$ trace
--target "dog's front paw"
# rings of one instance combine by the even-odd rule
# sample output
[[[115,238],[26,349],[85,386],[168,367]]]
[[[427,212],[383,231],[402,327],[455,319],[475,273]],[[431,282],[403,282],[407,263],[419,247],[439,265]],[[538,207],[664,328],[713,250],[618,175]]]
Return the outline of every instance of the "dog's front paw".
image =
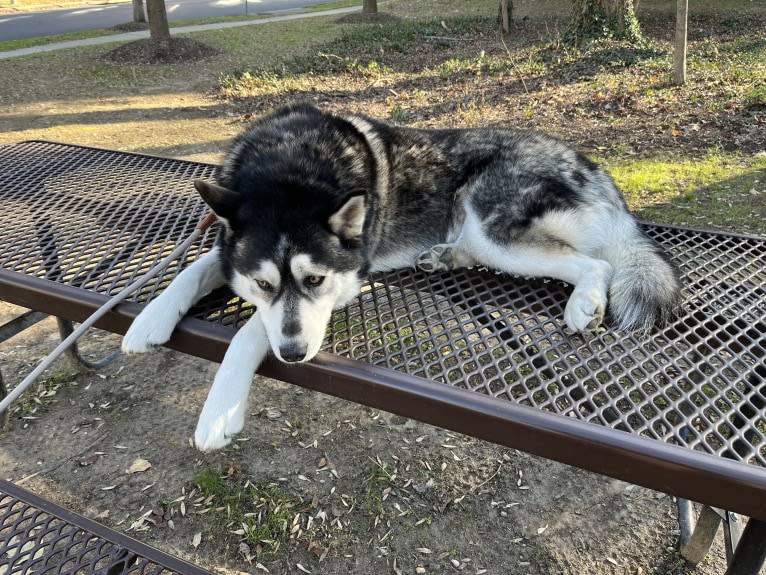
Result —
[[[169,340],[179,318],[178,314],[174,309],[167,307],[150,306],[136,317],[124,337],[122,343],[122,351],[129,354],[136,353],[146,353],[155,347],[163,344]]]
[[[588,290],[575,290],[572,294],[565,308],[564,319],[568,328],[576,332],[582,332],[597,329],[602,323],[604,318],[606,306],[606,298],[596,289]]]
[[[235,406],[222,410],[211,408],[206,404],[199,419],[195,432],[195,445],[200,451],[207,452],[223,448],[230,443],[232,436],[240,432],[244,428],[245,412],[245,404]]]
[[[438,244],[419,255],[416,261],[416,267],[422,271],[429,273],[448,271],[454,269],[452,244]]]

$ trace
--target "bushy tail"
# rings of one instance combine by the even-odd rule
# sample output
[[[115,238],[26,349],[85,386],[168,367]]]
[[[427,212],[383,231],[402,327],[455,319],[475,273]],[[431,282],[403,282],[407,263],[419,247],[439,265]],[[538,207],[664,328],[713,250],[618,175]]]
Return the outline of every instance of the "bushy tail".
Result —
[[[632,217],[626,213],[619,221],[613,223],[611,237],[604,249],[603,257],[613,266],[613,275],[609,291],[609,310],[621,330],[648,332],[656,325],[662,325],[672,320],[680,312],[681,288],[678,269],[655,241],[647,236]]]

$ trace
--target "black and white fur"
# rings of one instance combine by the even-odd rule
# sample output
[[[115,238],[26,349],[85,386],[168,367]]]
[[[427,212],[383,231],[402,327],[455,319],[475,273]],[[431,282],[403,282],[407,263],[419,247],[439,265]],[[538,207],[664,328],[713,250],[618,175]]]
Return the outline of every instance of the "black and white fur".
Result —
[[[205,403],[195,434],[196,447],[204,451],[223,447],[242,429],[252,375],[270,349],[282,362],[308,362],[320,349],[331,311],[355,297],[367,272],[417,266],[428,272],[479,264],[517,275],[558,278],[574,286],[562,319],[575,333],[598,327],[608,306],[618,329],[646,331],[674,315],[680,292],[677,271],[655,242],[643,234],[609,176],[584,156],[555,139],[539,133],[501,129],[430,131],[398,128],[358,115],[331,115],[308,105],[288,107],[258,121],[235,140],[219,173],[218,184],[194,182],[200,194],[220,219],[220,233],[215,247],[180,274],[136,319],[122,342],[125,352],[144,352],[168,340],[177,322],[200,297],[225,283],[258,310],[234,336]]]

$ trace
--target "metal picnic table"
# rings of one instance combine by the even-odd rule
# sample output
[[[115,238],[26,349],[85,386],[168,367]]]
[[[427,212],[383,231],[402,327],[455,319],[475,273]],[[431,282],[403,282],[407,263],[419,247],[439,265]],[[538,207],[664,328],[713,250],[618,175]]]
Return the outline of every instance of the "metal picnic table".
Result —
[[[646,231],[666,248],[683,272],[684,314],[671,324],[645,337],[609,330],[587,335],[567,333],[561,321],[569,287],[561,282],[513,277],[480,268],[431,275],[410,269],[371,276],[354,302],[332,316],[323,350],[311,363],[287,366],[269,358],[260,369],[261,374],[681,497],[682,552],[694,561],[701,560],[723,518],[731,552],[729,573],[758,573],[766,550],[766,238],[645,224]],[[0,205],[5,216],[0,231],[0,299],[68,321],[82,321],[111,295],[149,269],[190,232],[207,209],[192,187],[193,178],[215,179],[215,165],[39,141],[0,146]],[[213,361],[220,361],[234,332],[253,310],[224,288],[202,300],[179,325],[168,346]],[[102,320],[97,327],[123,334],[139,311],[178,271],[213,246],[214,227],[174,265]],[[705,504],[694,533],[688,500]],[[751,518],[742,531],[735,513]],[[0,565],[4,553],[0,527]]]

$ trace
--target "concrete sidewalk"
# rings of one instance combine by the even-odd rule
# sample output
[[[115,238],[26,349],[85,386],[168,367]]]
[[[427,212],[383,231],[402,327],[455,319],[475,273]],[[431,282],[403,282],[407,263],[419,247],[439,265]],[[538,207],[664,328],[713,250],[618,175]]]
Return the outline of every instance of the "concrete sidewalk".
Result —
[[[91,46],[112,43],[126,42],[149,38],[149,30],[108,35],[79,40],[60,42],[8,51],[0,52],[0,60],[37,54],[56,50],[86,46]],[[243,21],[214,23],[170,28],[171,34],[176,35],[186,33],[256,25],[315,17],[333,15],[359,11],[361,7],[353,6],[321,11],[290,14]]]

